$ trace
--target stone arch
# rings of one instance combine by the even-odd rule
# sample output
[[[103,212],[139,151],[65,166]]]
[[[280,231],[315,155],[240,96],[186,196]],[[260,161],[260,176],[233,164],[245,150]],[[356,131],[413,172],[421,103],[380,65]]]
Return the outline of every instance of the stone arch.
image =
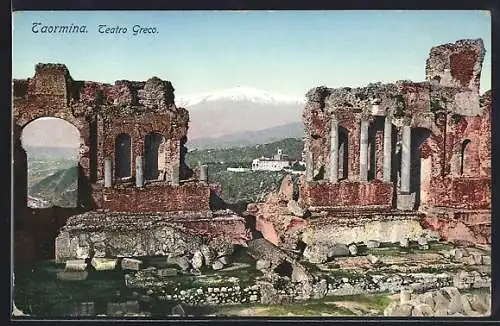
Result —
[[[66,124],[76,131],[75,148],[75,158],[74,156],[75,165],[69,173],[63,176],[70,181],[71,173],[74,173],[77,185],[75,202],[66,207],[86,207],[89,203],[90,194],[85,186],[88,182],[85,173],[83,173],[81,164],[82,158],[82,148],[86,147],[85,137],[82,136],[82,130],[73,123],[67,120],[76,121],[73,119],[65,119],[56,115],[57,116],[36,116],[29,119],[20,119],[15,121],[14,144],[14,165],[16,170],[14,183],[15,185],[15,196],[20,198],[15,205],[19,207],[29,207],[28,194],[29,169],[28,162],[28,154],[29,152],[23,139],[25,135],[25,131],[34,123],[38,124],[43,123],[42,119],[47,118],[56,119]],[[49,206],[65,206],[66,204],[55,203],[50,201]],[[54,135],[49,133],[45,136],[50,139]],[[35,209],[40,207],[31,207]]]
[[[164,180],[165,174],[165,163],[166,139],[161,133],[151,132],[144,137],[144,156],[145,160],[144,171],[145,180]]]
[[[461,146],[460,159],[460,167],[459,174],[462,176],[466,170],[465,168],[468,162],[468,153],[467,153],[470,146],[468,146],[471,142],[471,140],[470,139],[466,139],[462,142]]]
[[[95,178],[97,171],[97,151],[91,152],[92,144],[91,145],[92,138],[95,138],[97,130],[91,128],[90,124],[85,116],[73,114],[72,110],[66,107],[52,107],[48,106],[36,107],[29,103],[28,104],[18,105],[14,105],[14,109],[13,111],[15,128],[21,130],[31,122],[40,118],[58,118],[67,121],[78,129],[80,136],[80,147],[79,164],[80,174],[85,177],[85,179]],[[20,137],[20,133],[14,137]],[[81,185],[86,187],[88,185]],[[83,179],[78,181],[84,181]]]
[[[132,142],[130,134],[126,133],[121,133],[116,136],[115,141],[115,177],[119,180],[125,178],[130,178],[132,175]]]

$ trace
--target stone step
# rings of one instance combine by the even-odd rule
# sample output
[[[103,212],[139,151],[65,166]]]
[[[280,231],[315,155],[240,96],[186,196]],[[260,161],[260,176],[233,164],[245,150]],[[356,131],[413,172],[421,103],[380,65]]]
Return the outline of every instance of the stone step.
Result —
[[[115,270],[117,263],[118,259],[98,258],[93,258],[91,261],[91,265],[98,271],[106,271]]]

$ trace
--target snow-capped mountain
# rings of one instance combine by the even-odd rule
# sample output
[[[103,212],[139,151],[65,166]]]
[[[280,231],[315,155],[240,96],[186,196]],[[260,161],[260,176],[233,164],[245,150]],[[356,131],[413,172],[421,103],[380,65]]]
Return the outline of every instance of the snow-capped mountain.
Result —
[[[190,113],[190,122],[188,134],[188,140],[207,138],[213,138],[263,130],[292,123],[300,122],[306,98],[293,98],[273,92],[261,90],[250,87],[239,86],[233,88],[199,94],[183,96],[176,96],[176,105],[188,109]]]
[[[188,108],[204,102],[207,102],[221,100],[246,101],[263,104],[305,104],[305,98],[292,98],[275,92],[271,92],[245,86],[236,86],[238,87],[191,95],[178,95],[176,98],[176,104],[179,106]]]

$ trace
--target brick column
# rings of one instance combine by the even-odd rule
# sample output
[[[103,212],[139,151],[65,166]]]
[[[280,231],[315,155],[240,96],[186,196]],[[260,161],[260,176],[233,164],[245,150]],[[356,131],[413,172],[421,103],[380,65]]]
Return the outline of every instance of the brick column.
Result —
[[[330,134],[331,138],[330,161],[330,176],[329,181],[333,183],[338,183],[338,164],[339,160],[338,155],[338,137],[339,139],[338,132],[338,122],[336,118],[332,118],[331,125],[331,130]]]
[[[411,173],[410,169],[411,163],[411,126],[404,126],[403,129],[402,139],[401,166],[401,181],[400,192],[407,195],[410,191],[410,177]]]

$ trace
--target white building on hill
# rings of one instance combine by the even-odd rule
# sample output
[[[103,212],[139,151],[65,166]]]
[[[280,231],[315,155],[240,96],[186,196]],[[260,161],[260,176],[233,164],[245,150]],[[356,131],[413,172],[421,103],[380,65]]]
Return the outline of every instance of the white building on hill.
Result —
[[[274,158],[269,158],[263,157],[252,160],[252,170],[257,171],[259,170],[264,171],[279,171],[288,168],[292,167],[292,162],[288,158],[288,156],[283,154],[281,149],[278,148],[277,154],[272,157]]]
[[[232,172],[246,172],[251,170],[249,168],[237,167],[229,167],[228,166],[227,171]]]

